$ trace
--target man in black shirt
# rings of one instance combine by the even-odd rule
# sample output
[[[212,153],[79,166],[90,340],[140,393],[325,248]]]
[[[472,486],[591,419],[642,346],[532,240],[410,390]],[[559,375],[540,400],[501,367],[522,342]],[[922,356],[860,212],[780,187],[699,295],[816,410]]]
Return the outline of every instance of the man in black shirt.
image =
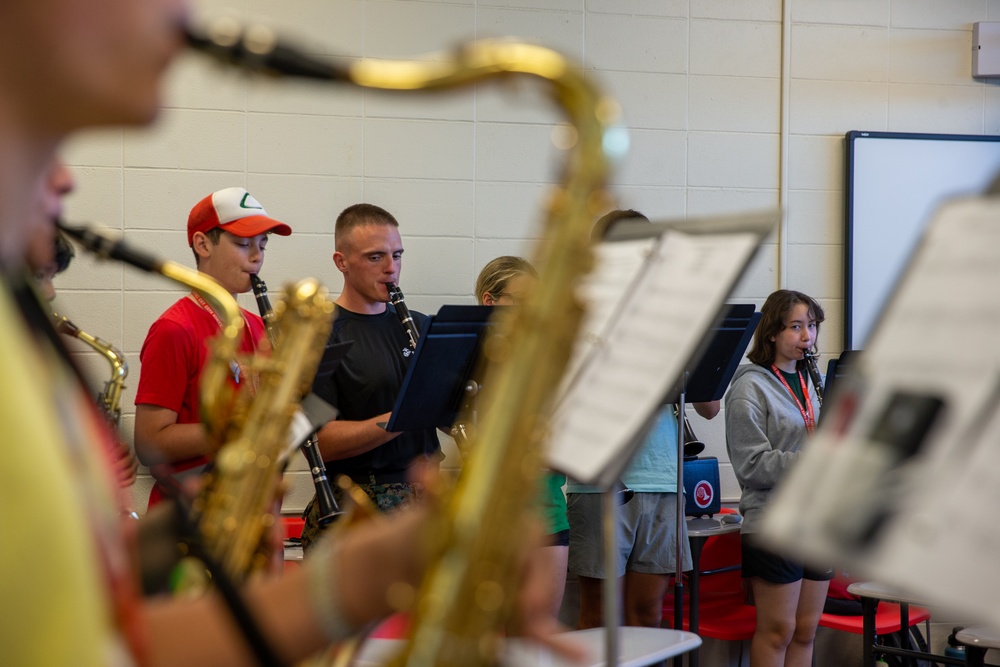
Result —
[[[387,284],[398,282],[403,250],[397,222],[392,215],[380,207],[369,204],[356,204],[344,210],[336,221],[334,262],[344,278],[343,290],[336,301],[338,307],[330,342],[353,341],[347,356],[331,377],[316,384],[316,393],[340,410],[338,419],[325,425],[319,433],[319,444],[330,478],[345,474],[364,490],[380,510],[387,511],[414,499],[422,489],[408,480],[408,468],[417,460],[440,461],[440,446],[434,429],[404,432],[387,432],[383,426],[388,420],[408,365],[411,351],[406,333],[390,301]],[[307,546],[320,532],[315,498],[306,508],[302,543]],[[427,320],[425,315],[410,311],[419,331],[423,330]]]

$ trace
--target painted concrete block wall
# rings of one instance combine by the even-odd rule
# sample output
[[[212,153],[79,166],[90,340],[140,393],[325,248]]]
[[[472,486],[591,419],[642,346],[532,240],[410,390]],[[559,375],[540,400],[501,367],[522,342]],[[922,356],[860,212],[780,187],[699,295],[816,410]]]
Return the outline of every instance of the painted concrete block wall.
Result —
[[[511,35],[557,48],[584,64],[586,72],[620,100],[632,140],[631,152],[611,178],[619,204],[665,219],[776,207],[782,183],[781,131],[788,127],[786,255],[776,234],[769,238],[732,298],[759,304],[778,286],[799,289],[819,298],[828,312],[820,347],[826,358],[842,351],[844,133],[853,129],[1000,134],[1000,92],[995,85],[971,79],[971,28],[974,21],[1000,20],[1000,0],[787,0],[791,13],[787,80],[783,80],[781,0],[477,0],[424,2],[417,0],[195,0],[196,21],[227,13],[240,21],[267,23],[317,57],[343,63],[362,57],[441,59],[449,48],[474,38]],[[263,273],[273,293],[286,281],[311,274],[337,293],[342,283],[331,262],[333,219],[344,206],[367,200],[392,210],[401,222],[406,251],[401,285],[412,308],[431,313],[444,303],[471,303],[473,278],[488,260],[503,253],[529,254],[539,234],[540,203],[554,180],[560,158],[550,139],[557,118],[542,89],[532,83],[484,84],[440,96],[396,96],[309,83],[247,78],[190,54],[181,58],[169,76],[162,118],[150,130],[102,131],[75,138],[64,151],[76,172],[79,190],[68,200],[67,219],[102,223],[157,255],[194,265],[183,233],[187,212],[197,200],[217,188],[246,185],[273,215],[293,225],[295,235],[271,240]],[[139,350],[149,324],[184,291],[129,269],[80,257],[58,281],[58,308],[84,328],[122,347],[131,363],[123,428],[130,443]],[[694,416],[694,428],[723,463],[724,499],[735,500],[740,493],[727,462],[722,416],[709,424]],[[311,488],[301,472],[286,507],[302,506]],[[80,357],[99,384],[107,373],[100,360],[81,350]],[[149,482],[145,476],[135,491],[135,505],[142,509]],[[782,117],[783,89],[788,90],[787,117]]]

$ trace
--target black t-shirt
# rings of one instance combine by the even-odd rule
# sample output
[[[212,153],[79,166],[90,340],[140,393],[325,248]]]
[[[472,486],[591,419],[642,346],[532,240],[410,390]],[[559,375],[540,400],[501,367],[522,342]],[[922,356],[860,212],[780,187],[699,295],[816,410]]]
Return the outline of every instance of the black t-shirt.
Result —
[[[364,315],[338,308],[338,314],[333,324],[330,342],[354,341],[346,357],[330,377],[316,383],[315,392],[339,410],[338,420],[363,420],[392,410],[411,357],[406,334],[392,305],[387,303],[386,311],[377,315]],[[440,453],[440,446],[435,429],[405,432],[371,451],[350,458],[326,462],[330,475],[345,474],[357,478],[373,472],[393,472],[405,470],[416,457]],[[410,311],[419,331],[425,331],[428,318],[421,313]]]

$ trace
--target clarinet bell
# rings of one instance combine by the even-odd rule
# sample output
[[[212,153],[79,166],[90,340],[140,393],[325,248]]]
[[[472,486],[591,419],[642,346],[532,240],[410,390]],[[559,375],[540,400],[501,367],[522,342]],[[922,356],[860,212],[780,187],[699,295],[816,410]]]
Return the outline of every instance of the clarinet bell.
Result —
[[[683,453],[684,459],[694,459],[705,450],[705,444],[698,440],[684,442]]]

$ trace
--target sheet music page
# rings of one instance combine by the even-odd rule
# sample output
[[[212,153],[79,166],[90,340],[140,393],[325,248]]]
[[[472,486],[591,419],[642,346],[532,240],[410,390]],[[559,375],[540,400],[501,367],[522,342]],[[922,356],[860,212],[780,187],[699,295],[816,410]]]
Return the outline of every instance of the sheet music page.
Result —
[[[656,236],[639,240],[597,244],[594,249],[596,269],[583,278],[577,287],[578,298],[587,305],[577,341],[559,392],[561,398],[576,381],[579,373],[598,347],[606,343],[610,326],[617,317],[618,310],[624,305],[627,295],[636,289],[647,260],[660,242]]]
[[[1000,260],[1000,198],[955,200],[937,214],[861,359],[838,392],[838,400],[777,495],[764,530],[776,543],[807,557],[847,566],[869,577],[936,602],[981,615],[984,621],[1000,624],[1000,576],[993,575],[995,554],[1000,552],[1000,523],[983,520],[983,513],[1000,506],[1000,358],[997,346],[1000,318],[996,275]]]
[[[552,421],[549,464],[584,483],[597,484],[616,479],[638,444],[636,435],[657,408],[666,392],[673,387],[714,321],[731,288],[763,238],[759,232],[696,234],[667,230],[648,250],[642,269],[631,283],[624,278],[634,275],[636,253],[645,252],[642,246],[601,249],[603,259],[594,278],[585,284],[584,301],[593,304],[593,312],[586,321],[575,374],[566,388]]]

